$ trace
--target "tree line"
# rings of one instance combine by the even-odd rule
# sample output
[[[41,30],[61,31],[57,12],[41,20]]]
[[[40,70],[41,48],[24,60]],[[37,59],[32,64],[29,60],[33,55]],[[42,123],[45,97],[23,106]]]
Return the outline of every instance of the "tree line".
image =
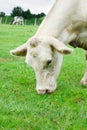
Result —
[[[44,13],[36,14],[32,14],[30,10],[29,9],[25,11],[20,7],[18,6],[13,8],[11,13],[10,16],[12,17],[17,16],[21,16],[25,19],[37,18],[44,17],[46,15]],[[0,12],[0,17],[4,17],[5,16],[5,12]]]

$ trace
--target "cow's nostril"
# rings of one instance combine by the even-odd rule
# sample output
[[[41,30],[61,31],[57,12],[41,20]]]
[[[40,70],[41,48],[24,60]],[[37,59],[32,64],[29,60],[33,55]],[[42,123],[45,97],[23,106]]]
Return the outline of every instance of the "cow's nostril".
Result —
[[[47,62],[47,65],[51,64],[52,60],[50,58]]]
[[[47,92],[44,93],[50,93],[50,90],[48,89],[44,90]]]
[[[39,89],[38,91],[37,89],[38,94],[47,94],[52,92],[48,89],[43,90]]]

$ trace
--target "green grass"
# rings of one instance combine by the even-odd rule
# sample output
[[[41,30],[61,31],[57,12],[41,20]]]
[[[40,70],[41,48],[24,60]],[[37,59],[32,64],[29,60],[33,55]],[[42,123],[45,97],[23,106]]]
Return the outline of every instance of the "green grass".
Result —
[[[66,56],[64,56],[64,60],[60,75],[57,82],[58,84],[57,90],[53,93],[48,95],[38,95],[35,90],[35,83],[36,81],[34,71],[24,62],[25,58],[21,58],[15,57],[10,56],[9,51],[14,48],[23,43],[30,37],[35,33],[38,27],[32,26],[22,26],[0,25],[0,130],[87,130],[87,87],[83,86],[80,85],[79,82],[83,75],[85,68],[85,62],[84,51],[80,49],[75,49],[73,54]]]

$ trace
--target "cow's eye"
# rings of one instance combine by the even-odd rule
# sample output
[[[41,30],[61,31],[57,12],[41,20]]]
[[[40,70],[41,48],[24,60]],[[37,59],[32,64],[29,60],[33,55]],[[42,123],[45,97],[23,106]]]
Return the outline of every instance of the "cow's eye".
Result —
[[[38,54],[34,52],[35,53],[32,53],[33,58],[35,58],[39,55]]]
[[[47,65],[50,65],[52,62],[52,60],[48,60],[47,63]]]
[[[36,58],[37,56],[37,54],[35,54],[34,53],[33,58]]]

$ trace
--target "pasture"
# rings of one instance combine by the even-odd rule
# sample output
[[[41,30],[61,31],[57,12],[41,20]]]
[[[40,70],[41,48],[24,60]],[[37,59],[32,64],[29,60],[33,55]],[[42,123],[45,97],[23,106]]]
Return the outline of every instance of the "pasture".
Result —
[[[38,27],[39,26],[24,26],[6,25],[2,24],[4,25],[0,25],[0,130],[87,130],[87,86],[83,86],[79,84],[79,82],[84,74],[85,64],[86,66],[84,52],[82,49],[78,49],[78,48],[74,50],[73,54],[65,56],[64,55],[64,59],[61,71],[59,77],[57,81],[57,90],[53,93],[51,94],[39,95],[36,93],[35,86],[36,81],[34,72],[32,68],[28,67],[28,65],[24,62],[26,58],[22,57],[12,57],[9,53],[10,50],[25,42],[30,37],[35,33]]]

